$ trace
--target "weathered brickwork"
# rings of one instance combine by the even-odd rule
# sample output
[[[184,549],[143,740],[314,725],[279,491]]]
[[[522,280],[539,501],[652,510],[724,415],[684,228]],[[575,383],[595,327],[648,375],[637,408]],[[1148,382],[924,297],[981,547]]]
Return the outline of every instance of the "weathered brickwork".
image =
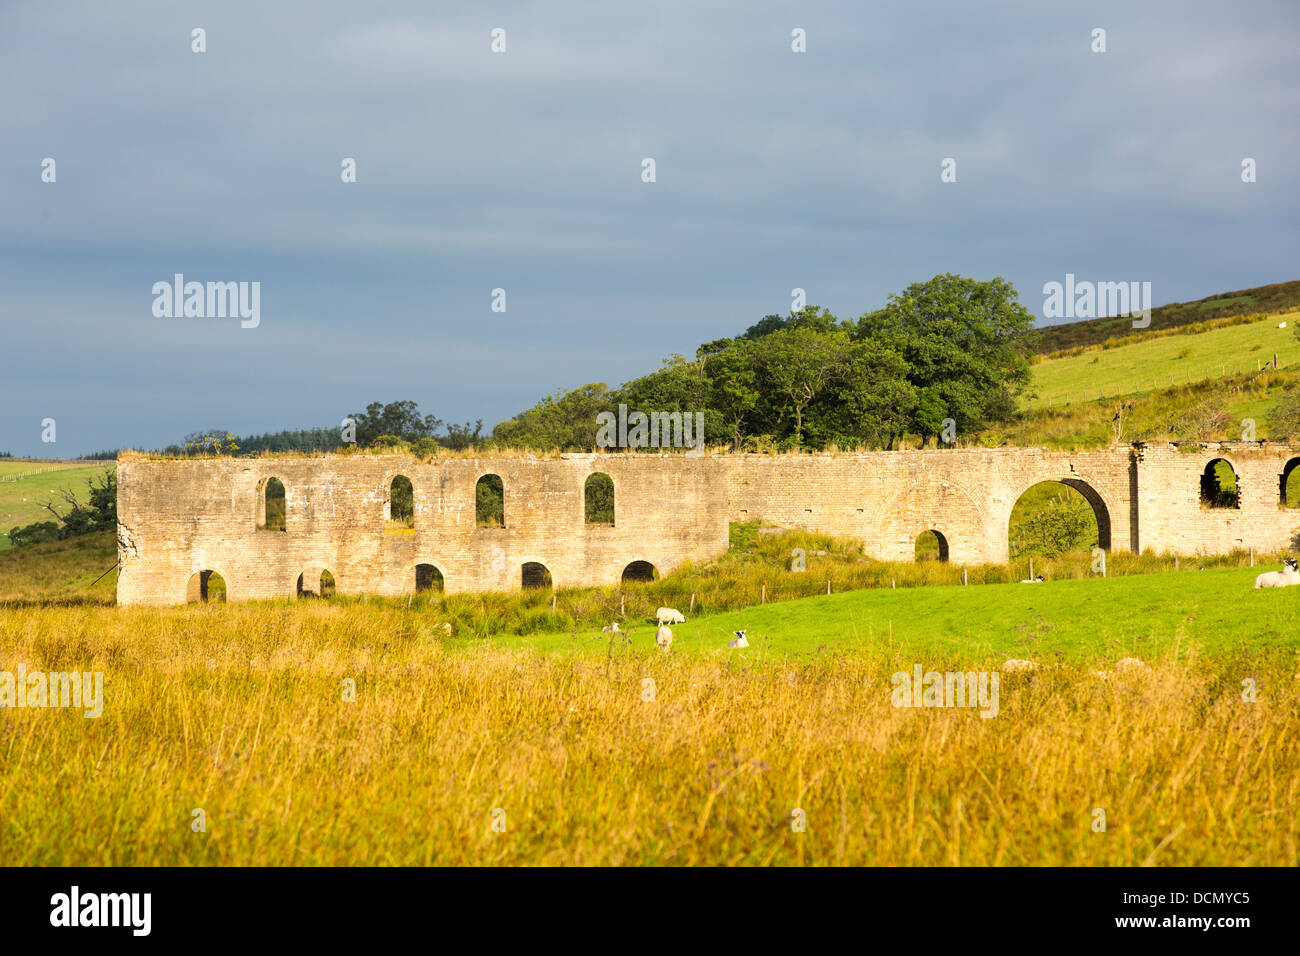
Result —
[[[119,462],[119,604],[184,603],[192,575],[207,569],[221,574],[230,600],[293,596],[301,573],[307,586],[328,568],[340,593],[399,595],[413,591],[417,564],[437,567],[448,592],[519,589],[525,562],[544,564],[556,587],[617,583],[629,562],[647,561],[663,574],[687,560],[706,560],[727,549],[726,478],[716,459],[676,457],[669,466],[656,457],[575,455],[549,459],[514,457],[448,460],[425,464],[407,456],[348,455],[224,460],[126,460]],[[585,479],[596,471],[610,475],[615,489],[614,527],[585,523]],[[478,527],[474,516],[477,479],[489,473],[501,477],[504,490],[504,528]],[[388,526],[389,491],[395,475],[408,476],[414,489],[414,527],[409,536]],[[285,532],[257,528],[265,480],[277,477],[285,486]]]
[[[196,573],[215,570],[225,580],[229,600],[293,596],[301,574],[306,590],[314,590],[322,569],[331,571],[340,593],[407,594],[415,588],[417,564],[436,566],[448,592],[518,589],[525,562],[544,564],[556,587],[616,584],[629,564],[644,560],[665,574],[686,561],[706,561],[727,549],[729,521],[757,521],[863,540],[868,555],[883,560],[912,560],[917,535],[930,529],[942,534],[954,564],[998,563],[1008,560],[1008,522],[1017,498],[1039,481],[1062,481],[1081,491],[1094,506],[1106,548],[1191,554],[1288,547],[1300,528],[1300,511],[1281,506],[1282,478],[1289,464],[1300,461],[1300,447],[1256,442],[1193,445],[1145,444],[1079,453],[1020,448],[924,450],[822,455],[569,455],[552,458],[509,457],[459,458],[424,463],[403,454],[196,460],[127,459],[119,462],[119,604],[171,604],[192,597]],[[1237,508],[1207,508],[1201,502],[1201,475],[1217,457],[1229,461],[1237,475],[1241,499]],[[593,473],[609,474],[615,487],[615,526],[589,525],[584,520],[584,482]],[[488,473],[500,476],[504,489],[505,528],[478,528],[475,519],[475,483]],[[414,529],[407,534],[389,526],[389,490],[395,475],[408,476],[414,487]],[[286,531],[259,529],[265,482],[277,477],[286,488]]]

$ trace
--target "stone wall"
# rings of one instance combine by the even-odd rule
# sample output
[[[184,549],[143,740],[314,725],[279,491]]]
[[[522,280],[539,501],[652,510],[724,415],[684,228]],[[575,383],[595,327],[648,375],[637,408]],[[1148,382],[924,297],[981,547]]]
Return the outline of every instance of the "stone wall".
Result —
[[[231,600],[293,596],[301,574],[307,591],[327,568],[341,593],[406,594],[414,589],[416,565],[431,564],[441,573],[447,592],[518,589],[526,561],[545,565],[556,587],[617,584],[629,563],[644,560],[665,574],[686,561],[706,561],[727,549],[729,521],[757,521],[860,539],[869,556],[883,560],[913,560],[916,536],[931,529],[943,535],[953,564],[1001,563],[1008,559],[1008,524],[1015,501],[1038,481],[1064,481],[1084,494],[1098,515],[1103,547],[1191,554],[1288,547],[1300,528],[1300,510],[1281,507],[1281,479],[1289,463],[1300,460],[1300,446],[1241,442],[1186,445],[1143,444],[1079,453],[1029,448],[949,449],[815,455],[568,455],[551,458],[514,456],[446,459],[426,464],[404,454],[197,460],[128,459],[119,462],[119,604],[164,604],[185,602],[196,573],[207,570],[222,574]],[[1216,457],[1231,462],[1242,494],[1237,508],[1204,508],[1200,498],[1200,476]],[[610,475],[615,486],[615,525],[608,527],[584,523],[584,483],[597,471]],[[502,477],[506,527],[480,528],[475,521],[475,483],[486,473]],[[414,488],[414,529],[404,533],[387,522],[391,481],[397,474],[410,478]],[[286,487],[286,531],[259,529],[265,481],[276,476]]]
[[[184,603],[192,576],[203,570],[217,571],[225,581],[229,600],[294,596],[300,574],[308,591],[323,569],[329,569],[340,593],[406,594],[414,589],[416,564],[433,564],[442,575],[447,592],[520,588],[524,563],[537,562],[549,569],[555,587],[617,584],[629,562],[647,561],[663,574],[687,560],[705,561],[727,549],[726,478],[719,459],[676,456],[671,462],[645,455],[467,458],[424,464],[406,455],[367,455],[199,460],[126,460],[119,462],[119,604]],[[595,471],[610,475],[615,489],[614,527],[585,524],[584,482]],[[477,527],[474,494],[479,477],[497,474],[504,484],[504,528]],[[408,476],[414,488],[414,528],[409,532],[388,526],[389,490],[395,475]],[[285,485],[286,531],[258,528],[266,480],[273,476]]]

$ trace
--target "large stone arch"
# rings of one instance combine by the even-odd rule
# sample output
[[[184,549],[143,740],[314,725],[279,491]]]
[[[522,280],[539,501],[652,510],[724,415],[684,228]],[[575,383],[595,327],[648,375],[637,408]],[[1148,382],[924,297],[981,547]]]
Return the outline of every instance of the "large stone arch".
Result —
[[[1112,522],[1111,511],[1104,498],[1093,484],[1073,472],[1063,475],[1058,472],[1049,472],[1035,476],[1031,481],[1020,483],[1017,490],[1011,495],[1001,519],[1000,534],[1005,542],[1015,506],[1025,494],[1038,485],[1051,482],[1062,484],[1079,493],[1091,507],[1097,523],[1099,547],[1108,552],[1112,551]]]

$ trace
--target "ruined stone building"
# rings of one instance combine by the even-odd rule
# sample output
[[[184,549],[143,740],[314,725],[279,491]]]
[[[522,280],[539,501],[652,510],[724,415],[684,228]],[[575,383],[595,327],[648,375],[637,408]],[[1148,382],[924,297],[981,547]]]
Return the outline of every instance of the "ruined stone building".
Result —
[[[1286,480],[1300,460],[1300,447],[1273,442],[1138,444],[1078,453],[1003,447],[789,455],[576,454],[553,457],[447,457],[425,463],[411,456],[358,454],[222,459],[125,458],[118,463],[119,604],[174,604],[205,597],[209,575],[220,574],[230,600],[288,597],[317,591],[325,575],[339,592],[395,596],[438,585],[448,592],[618,584],[716,557],[728,547],[728,522],[759,522],[859,539],[870,558],[912,561],[917,536],[936,531],[942,558],[961,564],[1006,562],[1011,510],[1022,493],[1041,481],[1060,481],[1081,492],[1096,513],[1102,548],[1192,554],[1289,547],[1300,528],[1300,511],[1286,507]],[[613,482],[613,521],[588,522],[584,503],[592,481]],[[1218,460],[1231,465],[1239,491],[1227,505],[1207,493]],[[480,500],[483,481],[496,491],[499,526],[485,526]],[[393,520],[394,483],[409,489],[411,512]],[[283,514],[267,515],[268,490],[283,487]]]

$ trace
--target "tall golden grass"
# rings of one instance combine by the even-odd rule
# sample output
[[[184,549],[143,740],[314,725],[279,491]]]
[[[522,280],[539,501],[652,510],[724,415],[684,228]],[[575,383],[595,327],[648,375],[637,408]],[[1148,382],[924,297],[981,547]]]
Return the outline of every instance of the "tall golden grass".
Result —
[[[799,663],[626,650],[606,658],[532,656],[491,645],[455,648],[413,629],[399,608],[315,603],[295,606],[235,605],[161,609],[29,608],[4,612],[0,622],[0,669],[103,670],[105,711],[98,721],[67,710],[0,709],[0,862],[7,864],[370,864],[1183,865],[1296,864],[1300,820],[1300,700],[1290,652],[1249,659],[1259,699],[1243,701],[1240,660],[1170,657],[1147,675],[1103,680],[1088,670],[1055,670],[1002,679],[999,716],[985,720],[975,710],[897,709],[890,704],[890,675],[920,662],[926,669],[956,670],[964,663],[871,652]],[[1106,832],[1093,832],[1096,809],[1105,811]],[[805,814],[806,833],[791,827],[796,808]],[[356,681],[356,701],[344,700],[345,680]]]

